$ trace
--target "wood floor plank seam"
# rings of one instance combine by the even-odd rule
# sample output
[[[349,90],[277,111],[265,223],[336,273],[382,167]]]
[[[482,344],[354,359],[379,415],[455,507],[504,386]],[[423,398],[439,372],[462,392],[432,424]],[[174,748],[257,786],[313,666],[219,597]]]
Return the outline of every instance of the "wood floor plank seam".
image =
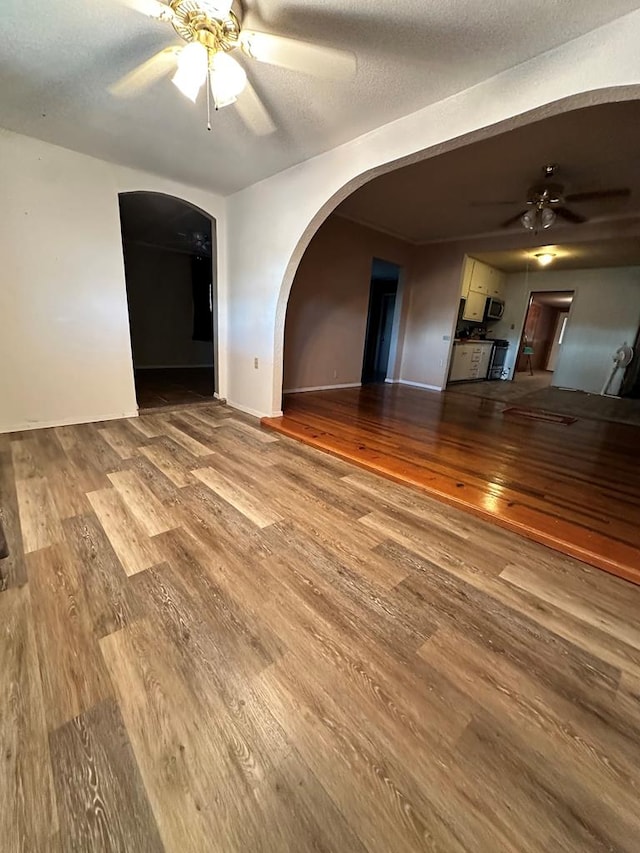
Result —
[[[260,427],[257,421],[222,405],[204,403],[129,419],[0,436],[0,509],[13,555],[0,570],[0,695],[5,700],[0,717],[0,847],[37,853],[128,853],[132,850],[216,853],[390,853],[514,853],[603,853],[636,853],[640,836],[640,634],[640,588],[377,474]],[[543,502],[552,456],[537,437],[531,446],[542,466],[520,498],[510,493],[504,476],[486,496],[494,508],[513,501],[515,512],[553,513],[559,502]],[[470,436],[456,427],[451,440],[418,431],[433,453],[467,454]],[[566,515],[588,525],[616,484],[613,473],[596,502],[582,512],[576,495],[566,497]],[[607,541],[628,543],[632,495],[625,489],[621,523]],[[588,469],[579,465],[588,443],[580,429],[569,457],[583,484]],[[376,459],[398,441],[386,427],[368,453]],[[473,465],[466,458],[448,480],[452,488]],[[504,466],[519,447],[515,440],[495,457]],[[349,425],[350,442],[364,422],[376,426],[364,407],[359,426]],[[603,457],[617,471],[612,443],[603,441]],[[337,414],[325,406],[321,412],[323,430]],[[420,407],[412,403],[410,416],[419,423]],[[402,448],[402,466],[416,449]],[[480,492],[480,476],[468,486]]]
[[[428,492],[443,501],[624,578],[640,583],[640,530],[633,515],[640,513],[640,464],[627,462],[622,472],[623,447],[629,460],[634,460],[636,427],[593,423],[579,424],[571,436],[550,431],[548,423],[527,427],[525,433],[516,425],[497,420],[501,408],[459,395],[438,395],[411,389],[388,386],[289,396],[283,417],[261,421],[267,427],[344,458],[361,467]],[[616,443],[604,444],[602,434],[621,436],[616,454]],[[594,496],[593,502],[584,499],[584,490],[588,485]],[[535,438],[523,445],[516,440],[517,435]],[[555,437],[563,439],[562,454],[558,454]],[[601,461],[595,471],[592,461],[594,452]],[[552,480],[552,459],[557,473]],[[601,491],[600,478],[607,486]]]

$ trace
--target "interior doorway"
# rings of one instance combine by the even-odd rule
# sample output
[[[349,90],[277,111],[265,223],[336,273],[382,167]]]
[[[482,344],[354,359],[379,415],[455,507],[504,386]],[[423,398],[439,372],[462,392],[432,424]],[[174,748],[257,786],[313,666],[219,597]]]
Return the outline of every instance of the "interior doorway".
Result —
[[[210,401],[217,388],[216,363],[216,335],[215,222],[203,212],[180,199],[156,193],[134,192],[119,195],[122,237],[136,394],[139,410]]]
[[[532,293],[525,318],[514,374],[514,380],[527,383],[542,388],[552,383],[554,373],[561,358],[562,348],[575,291],[542,291]]]
[[[640,400],[640,329],[639,327],[633,346],[633,359],[625,371],[620,390],[620,396],[637,400]]]
[[[373,259],[368,314],[363,361],[362,384],[384,382],[388,374],[393,337],[396,303],[400,274],[400,267],[390,262]]]

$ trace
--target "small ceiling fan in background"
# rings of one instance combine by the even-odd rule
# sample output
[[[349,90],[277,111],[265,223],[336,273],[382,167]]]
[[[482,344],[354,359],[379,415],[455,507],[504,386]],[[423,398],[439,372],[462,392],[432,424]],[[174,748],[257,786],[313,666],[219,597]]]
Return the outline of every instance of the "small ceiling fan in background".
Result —
[[[558,165],[549,164],[543,167],[543,179],[529,188],[526,201],[527,208],[518,212],[500,224],[502,228],[507,228],[519,222],[525,229],[533,231],[549,229],[556,222],[558,217],[573,224],[582,224],[588,221],[587,217],[567,206],[596,201],[627,198],[630,194],[629,188],[618,188],[566,194],[564,185],[555,180]],[[480,202],[484,204],[516,205],[518,201],[502,201],[500,202]]]
[[[212,246],[210,236],[202,231],[190,231],[188,232],[178,232],[177,236],[183,240],[185,245],[194,253],[198,255],[202,255],[206,257],[211,257]]]
[[[348,52],[267,33],[242,29],[243,9],[237,0],[121,0],[124,5],[161,22],[171,24],[182,42],[161,51],[145,61],[109,89],[117,97],[134,97],[173,71],[172,81],[181,92],[195,103],[203,85],[207,84],[208,129],[211,129],[210,106],[211,98],[216,110],[235,103],[245,124],[258,135],[268,135],[276,130],[274,122],[248,79],[245,69],[231,54],[236,52],[252,59],[294,71],[334,80],[349,79],[356,71],[356,57]]]

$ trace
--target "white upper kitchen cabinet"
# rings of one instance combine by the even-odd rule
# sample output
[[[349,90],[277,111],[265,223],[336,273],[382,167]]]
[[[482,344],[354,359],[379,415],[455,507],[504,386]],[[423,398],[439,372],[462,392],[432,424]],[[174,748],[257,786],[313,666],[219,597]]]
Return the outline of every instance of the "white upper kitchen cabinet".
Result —
[[[506,275],[502,272],[492,267],[487,267],[488,272],[487,279],[488,295],[493,298],[503,299],[506,281]]]
[[[467,299],[470,290],[474,267],[477,262],[472,258],[465,256],[463,267],[462,279],[461,298]]]
[[[476,260],[473,265],[472,275],[470,279],[469,290],[480,293],[493,298],[502,298],[504,290],[504,286],[506,277],[504,273],[488,265]]]
[[[462,319],[465,320],[480,323],[483,321],[487,295],[473,290],[470,290],[466,299]]]

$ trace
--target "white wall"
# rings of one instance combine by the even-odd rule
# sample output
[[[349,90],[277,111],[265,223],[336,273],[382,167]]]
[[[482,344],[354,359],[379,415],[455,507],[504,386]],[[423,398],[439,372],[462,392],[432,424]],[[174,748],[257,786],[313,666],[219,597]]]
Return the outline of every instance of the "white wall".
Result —
[[[228,206],[230,297],[228,352],[228,395],[231,403],[258,414],[276,414],[280,408],[282,381],[282,353],[286,304],[295,271],[307,243],[322,220],[340,201],[369,178],[388,170],[393,162],[405,164],[420,159],[428,148],[435,152],[450,140],[477,132],[505,121],[500,130],[519,124],[514,118],[534,109],[536,119],[563,109],[549,104],[587,92],[585,98],[570,101],[571,108],[616,99],[616,95],[594,92],[609,87],[636,87],[619,98],[640,94],[640,10],[450,98],[390,124],[251,187],[231,197]],[[254,357],[259,357],[259,370],[254,369]]]
[[[213,366],[213,342],[193,341],[192,257],[188,254],[135,243],[125,243],[124,249],[126,277],[134,368],[208,366]]]
[[[0,432],[40,426],[100,420],[136,413],[118,202],[118,192],[141,190],[164,192],[192,202],[219,221],[218,235],[224,248],[224,199],[150,175],[116,166],[27,137],[0,130]],[[219,254],[222,312],[226,318],[225,251]],[[223,354],[225,328],[221,328]]]
[[[510,340],[510,349],[506,365],[512,375],[531,292],[542,291],[576,291],[553,379],[553,385],[599,394],[613,366],[612,355],[625,341],[633,346],[640,326],[640,267],[628,267],[554,272],[545,270],[508,276],[505,294],[506,309],[503,319],[492,328],[492,335]],[[610,391],[615,394],[621,378],[620,373],[616,384]]]
[[[640,10],[467,90],[390,124],[251,187],[227,199],[150,175],[107,163],[7,131],[0,131],[0,256],[2,263],[0,290],[0,431],[113,417],[135,411],[117,197],[119,192],[143,190],[169,193],[196,204],[218,221],[219,391],[235,405],[259,415],[279,411],[282,386],[282,354],[286,305],[296,267],[312,234],[336,205],[370,177],[444,149],[454,139],[469,141],[569,108],[640,95]],[[631,87],[626,91],[607,93],[608,87]]]
[[[530,236],[523,231],[514,230],[504,234],[471,238],[462,241],[433,244],[414,249],[412,266],[407,284],[407,297],[403,314],[404,346],[401,380],[436,389],[446,385],[453,343],[447,340],[454,332],[459,305],[462,272],[465,255],[473,257],[506,250],[531,251]],[[621,236],[622,228],[626,237],[640,239],[640,231],[637,223],[595,223],[584,224],[572,240],[585,244]],[[490,337],[508,337],[497,332],[498,328],[504,333],[504,326],[498,327],[493,322],[488,329]]]

